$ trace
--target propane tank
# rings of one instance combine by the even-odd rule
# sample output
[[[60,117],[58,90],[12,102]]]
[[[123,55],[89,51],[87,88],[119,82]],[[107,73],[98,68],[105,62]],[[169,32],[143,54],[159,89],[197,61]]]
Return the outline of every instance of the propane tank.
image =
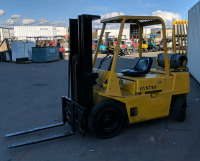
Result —
[[[186,67],[187,61],[187,57],[183,55],[171,53],[168,53],[168,58],[170,62],[170,68],[172,69],[176,69],[182,67]],[[158,62],[158,66],[165,67],[164,53],[159,53],[161,54],[158,54],[157,60]]]

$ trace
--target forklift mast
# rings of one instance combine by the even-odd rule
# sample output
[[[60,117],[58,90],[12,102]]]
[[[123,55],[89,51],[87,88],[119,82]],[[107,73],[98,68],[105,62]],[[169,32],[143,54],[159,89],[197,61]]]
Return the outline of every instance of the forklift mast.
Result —
[[[95,83],[95,79],[98,77],[97,73],[92,73],[92,21],[98,19],[100,19],[100,16],[92,15],[81,15],[76,19],[70,19],[70,52],[69,63],[68,90],[68,97],[71,98],[71,99],[84,107],[91,108],[93,104],[93,95],[92,88]]]

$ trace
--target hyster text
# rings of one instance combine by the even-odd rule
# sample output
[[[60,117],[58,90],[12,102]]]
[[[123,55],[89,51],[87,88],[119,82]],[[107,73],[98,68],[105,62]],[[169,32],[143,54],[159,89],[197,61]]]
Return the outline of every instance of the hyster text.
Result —
[[[157,89],[157,86],[148,86],[144,87],[140,87],[140,91],[153,90]]]

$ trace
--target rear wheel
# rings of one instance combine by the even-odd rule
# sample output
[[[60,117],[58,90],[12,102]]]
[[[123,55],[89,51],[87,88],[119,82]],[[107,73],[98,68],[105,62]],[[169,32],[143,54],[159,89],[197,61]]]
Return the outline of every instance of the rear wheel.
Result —
[[[98,103],[91,109],[88,119],[88,124],[89,128],[97,137],[105,139],[113,137],[117,135],[120,131],[122,129],[125,116],[125,113],[123,107],[118,103],[114,101],[102,101]]]
[[[186,109],[187,105],[186,100],[183,96],[175,96],[174,100],[173,98],[172,107],[172,115],[175,120],[179,122],[183,122],[185,120],[186,116]]]
[[[152,49],[152,52],[156,52],[156,48],[154,46]]]

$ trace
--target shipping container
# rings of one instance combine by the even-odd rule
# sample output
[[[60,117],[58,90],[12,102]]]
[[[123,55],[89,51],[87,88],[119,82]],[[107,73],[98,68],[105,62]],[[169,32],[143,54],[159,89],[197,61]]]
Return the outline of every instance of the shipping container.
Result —
[[[31,36],[33,40],[33,37],[51,37],[53,38],[56,34],[57,31],[55,26],[14,26],[14,36],[18,38],[20,40],[26,40],[29,36],[29,40]]]
[[[199,73],[200,65],[199,61],[200,59],[200,44],[199,46],[200,38],[200,0],[198,3],[191,8],[188,12],[188,27],[187,44],[187,50],[188,64],[187,66],[189,69],[190,74],[200,83],[200,71]]]
[[[14,37],[14,29],[9,29],[10,37],[10,38]]]
[[[144,27],[143,30],[143,34],[150,35],[151,33],[151,28],[147,27]]]
[[[63,35],[68,35],[69,34],[68,31],[68,27],[56,27],[56,36]]]
[[[12,61],[16,61],[17,58],[23,58],[27,57],[30,60],[32,60],[32,47],[35,47],[36,45],[36,43],[32,41],[25,41],[27,42],[21,41],[11,41],[12,58]]]

